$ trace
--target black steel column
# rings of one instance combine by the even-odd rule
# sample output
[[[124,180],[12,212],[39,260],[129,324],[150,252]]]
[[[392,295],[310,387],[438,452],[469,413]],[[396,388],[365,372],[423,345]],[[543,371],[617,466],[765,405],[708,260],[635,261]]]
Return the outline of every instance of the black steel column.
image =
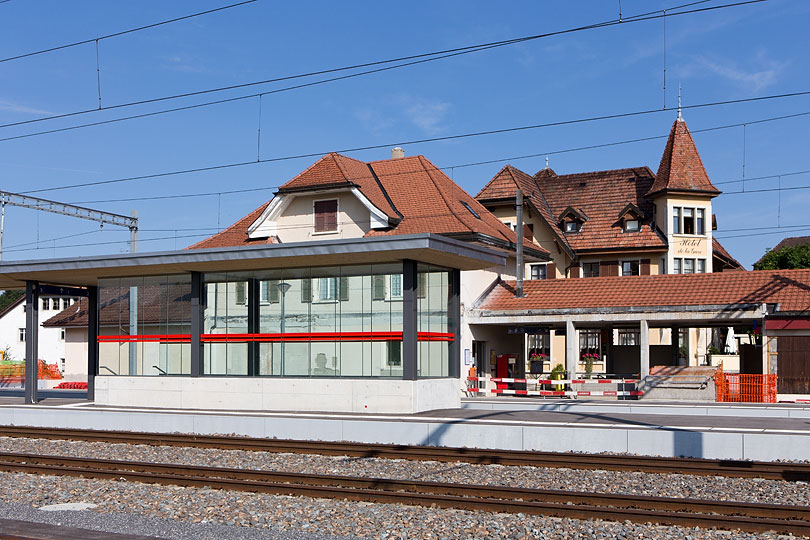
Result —
[[[248,333],[255,334],[259,332],[259,323],[260,285],[259,280],[253,278],[248,280],[247,295],[248,321],[247,321]],[[248,341],[248,359],[247,368],[248,376],[254,376],[259,375],[259,343],[254,341]]]
[[[190,272],[191,276],[190,337],[191,351],[190,355],[191,365],[191,377],[198,377],[202,375],[203,371],[203,344],[201,340],[201,336],[203,327],[203,310],[204,308],[202,274],[199,272]]]
[[[87,286],[88,295],[87,299],[88,303],[87,311],[88,315],[87,346],[88,344],[87,362],[87,399],[92,401],[95,397],[95,378],[99,372],[99,352],[98,333],[99,325],[98,308],[99,304],[98,299],[98,286]]]
[[[402,293],[403,327],[402,357],[403,373],[403,380],[417,380],[417,374],[417,310],[418,306],[417,297],[417,262],[412,260],[403,260],[403,289]]]
[[[39,284],[35,281],[26,281],[26,290],[25,311],[26,319],[25,342],[25,404],[35,404],[38,400],[37,396],[38,384],[38,334]]]
[[[453,341],[450,348],[450,362],[448,375],[452,378],[459,378],[461,369],[460,367],[461,361],[461,316],[460,293],[460,272],[457,268],[450,271],[449,289],[449,317],[450,329],[453,334]]]

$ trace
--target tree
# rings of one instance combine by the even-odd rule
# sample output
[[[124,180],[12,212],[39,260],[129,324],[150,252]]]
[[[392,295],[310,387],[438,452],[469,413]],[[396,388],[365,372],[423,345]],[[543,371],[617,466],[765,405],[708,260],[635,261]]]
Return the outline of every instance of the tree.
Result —
[[[0,296],[0,311],[4,310],[8,306],[14,302],[19,298],[24,295],[24,291],[20,290],[4,290]]]
[[[766,270],[789,269],[810,268],[810,244],[802,244],[783,248],[776,251],[771,251],[766,253],[758,262],[754,264],[754,270]]]

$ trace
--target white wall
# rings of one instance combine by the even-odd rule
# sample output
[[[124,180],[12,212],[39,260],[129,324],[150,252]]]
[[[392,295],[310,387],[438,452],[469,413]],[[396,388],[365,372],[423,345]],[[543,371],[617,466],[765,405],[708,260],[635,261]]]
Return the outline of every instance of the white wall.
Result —
[[[457,389],[458,379],[431,379],[412,381],[388,379],[247,378],[225,377],[147,377],[99,376],[95,379],[95,404],[114,406],[145,406],[163,408],[218,410],[305,411],[372,413],[414,413],[430,410],[460,407],[460,394]]]
[[[26,326],[24,302],[22,302],[4,315],[0,320],[0,351],[8,348],[12,359],[18,361],[23,361],[25,357],[25,343],[19,340],[19,329]],[[58,364],[61,370],[61,359],[65,357],[65,344],[61,337],[61,328],[47,328],[40,326],[39,330],[38,345],[39,358],[49,364]],[[41,323],[60,312],[62,307],[60,301],[60,309],[43,310],[40,302],[39,319]]]

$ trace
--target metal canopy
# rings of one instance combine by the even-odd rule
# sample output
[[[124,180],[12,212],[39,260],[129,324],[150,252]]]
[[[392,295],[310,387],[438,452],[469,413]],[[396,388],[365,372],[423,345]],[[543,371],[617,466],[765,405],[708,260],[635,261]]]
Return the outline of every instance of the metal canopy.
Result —
[[[460,241],[433,234],[410,235],[303,242],[284,244],[263,244],[254,246],[184,250],[161,252],[7,262],[0,263],[0,289],[22,289],[27,281],[70,286],[95,286],[99,278],[116,277],[130,277],[184,273],[193,271],[204,272],[241,271],[300,267],[383,263],[407,259],[462,270],[475,270],[506,264],[506,254],[479,245]]]

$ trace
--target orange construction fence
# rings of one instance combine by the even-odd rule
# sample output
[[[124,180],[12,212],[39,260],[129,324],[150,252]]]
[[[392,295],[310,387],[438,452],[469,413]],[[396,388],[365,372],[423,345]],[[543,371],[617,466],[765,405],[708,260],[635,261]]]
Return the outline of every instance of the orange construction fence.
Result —
[[[724,373],[721,366],[715,374],[716,402],[777,403],[777,374],[734,374]]]

